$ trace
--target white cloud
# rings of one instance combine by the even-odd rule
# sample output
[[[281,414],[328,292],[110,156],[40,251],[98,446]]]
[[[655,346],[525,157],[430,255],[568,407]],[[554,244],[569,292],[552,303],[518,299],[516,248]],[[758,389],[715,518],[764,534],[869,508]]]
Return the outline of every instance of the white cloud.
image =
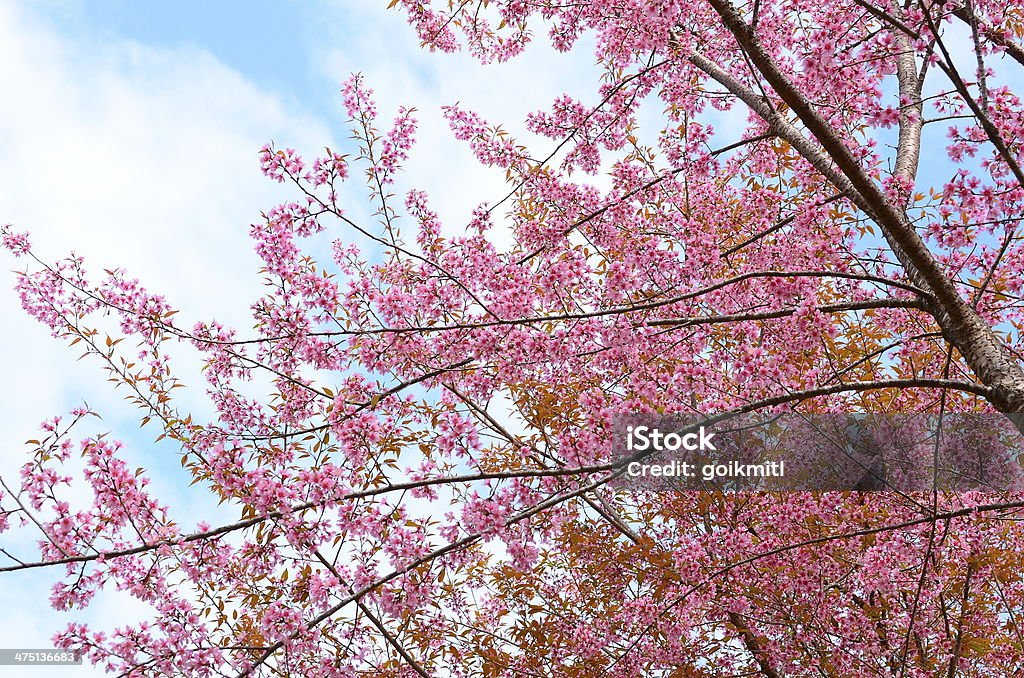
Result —
[[[160,49],[126,40],[61,33],[28,4],[0,3],[0,89],[6,102],[0,109],[0,221],[31,232],[39,253],[50,260],[73,250],[84,255],[91,271],[122,266],[151,290],[165,294],[188,322],[214,317],[245,332],[250,325],[248,305],[260,292],[257,260],[247,239],[248,226],[264,210],[293,194],[259,175],[256,152],[269,139],[310,153],[326,144],[338,147],[326,123],[284,105],[276,94],[262,90],[199,48]],[[465,55],[426,55],[398,12],[385,12],[382,6],[347,2],[324,7],[328,47],[310,56],[327,82],[340,83],[351,71],[363,71],[377,95],[384,127],[399,104],[416,106],[420,112],[419,143],[407,167],[405,185],[427,189],[442,215],[456,231],[478,202],[505,196],[503,173],[482,168],[465,145],[452,139],[438,107],[458,101],[521,136],[526,113],[545,106],[563,91],[590,102],[598,80],[590,44],[583,44],[571,55],[554,55],[542,35],[524,57],[507,64],[483,67]],[[0,290],[0,344],[6,388],[0,394],[0,472],[6,479],[23,457],[23,440],[34,436],[37,422],[87,399],[107,416],[97,430],[112,429],[115,436],[129,436],[139,415],[110,386],[95,361],[76,362],[78,352],[50,338],[46,329],[23,314],[13,293]],[[0,630],[9,646],[49,646],[49,637],[69,620],[47,609],[49,576],[34,574],[5,579],[0,587],[0,605],[13,612],[0,616]],[[207,511],[209,506],[169,473],[171,450],[146,445],[157,432],[148,430],[129,439],[129,464],[154,468],[154,495],[175,510]],[[124,602],[116,596],[98,600],[91,617],[105,627],[127,624]],[[365,193],[354,180],[348,193],[354,213],[366,213]],[[187,384],[203,389],[196,369],[179,373]],[[15,276],[4,272],[0,285],[9,290]],[[541,140],[536,151],[552,149],[551,140]],[[7,254],[5,270],[21,265]]]
[[[415,106],[420,124],[415,148],[405,167],[404,185],[427,190],[448,232],[460,233],[475,206],[484,201],[493,204],[509,192],[502,170],[484,167],[474,158],[467,145],[454,139],[439,109],[444,105],[458,104],[479,114],[491,124],[499,124],[539,158],[554,150],[556,143],[525,131],[524,120],[528,113],[546,108],[563,93],[593,104],[601,72],[595,64],[592,38],[583,38],[569,54],[556,53],[542,29],[522,55],[508,62],[483,65],[467,54],[426,53],[412,28],[406,24],[403,11],[386,10],[383,3],[355,3],[326,0],[327,10],[323,11],[331,38],[317,60],[325,76],[340,82],[354,72],[363,72],[367,84],[375,90],[382,130],[387,128],[398,106]],[[597,177],[578,179],[599,185],[603,184]],[[504,238],[498,246],[510,244]]]

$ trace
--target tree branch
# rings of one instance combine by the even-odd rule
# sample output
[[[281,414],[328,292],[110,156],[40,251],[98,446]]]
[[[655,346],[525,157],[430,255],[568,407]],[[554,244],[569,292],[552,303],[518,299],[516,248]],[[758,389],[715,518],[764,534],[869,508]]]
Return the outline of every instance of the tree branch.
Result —
[[[923,123],[923,105],[921,97],[923,83],[919,78],[913,45],[910,38],[901,32],[895,32],[894,37],[898,49],[897,60],[897,76],[899,97],[898,140],[895,165],[893,175],[906,189],[906,194],[901,206],[904,210],[912,194],[912,187],[917,175],[920,155],[921,134]]]
[[[784,678],[784,674],[774,668],[766,651],[761,645],[759,640],[746,623],[741,615],[733,611],[728,611],[728,620],[737,630],[744,645],[753,656],[762,674],[767,678]]]
[[[690,55],[690,61],[751,107],[771,128],[787,141],[810,163],[879,225],[890,247],[914,283],[935,296],[929,308],[949,342],[957,348],[982,382],[992,387],[991,402],[1004,413],[1024,411],[1024,371],[989,326],[961,296],[901,210],[896,207],[866,173],[842,140],[806,98],[778,68],[751,29],[727,0],[709,0],[742,49],[820,145],[816,145],[770,107],[765,99],[757,95],[714,62],[699,53]]]
[[[1001,31],[985,22],[973,12],[970,5],[966,4],[953,10],[952,15],[971,26],[976,25],[981,35],[994,44],[1004,49],[1007,54],[1024,67],[1024,48],[1017,43],[1004,37]]]

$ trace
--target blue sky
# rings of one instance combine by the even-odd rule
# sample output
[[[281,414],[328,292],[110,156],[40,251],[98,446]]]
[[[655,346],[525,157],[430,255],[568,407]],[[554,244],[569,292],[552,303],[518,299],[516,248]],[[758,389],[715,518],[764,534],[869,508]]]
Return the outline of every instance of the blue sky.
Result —
[[[326,117],[337,109],[331,86],[332,81],[312,66],[315,53],[310,47],[324,40],[330,26],[353,31],[352,19],[336,8],[325,7],[325,3],[288,0],[254,0],[246,2],[206,2],[195,0],[169,3],[135,2],[128,0],[107,0],[93,3],[55,3],[38,6],[39,13],[52,21],[60,31],[78,35],[89,35],[100,40],[132,40],[150,46],[171,49],[194,49],[206,51],[224,65],[243,74],[255,85],[274,92],[293,105],[315,110]],[[377,20],[401,25],[401,17],[393,11],[388,14],[380,12]]]
[[[450,139],[438,108],[456,101],[515,132],[528,111],[542,107],[564,91],[587,99],[597,80],[591,45],[584,43],[571,56],[555,55],[542,39],[521,60],[485,69],[464,55],[432,55],[419,49],[417,38],[398,12],[385,10],[387,2],[345,0],[157,3],[128,1],[16,0],[0,3],[0,90],[5,94],[0,113],[0,221],[30,232],[41,257],[54,260],[72,250],[82,254],[93,272],[120,265],[179,308],[183,325],[212,317],[245,331],[249,326],[248,306],[260,293],[257,261],[246,236],[249,223],[292,194],[259,175],[257,152],[269,140],[313,154],[326,145],[343,148],[347,137],[337,88],[350,72],[362,71],[377,94],[384,125],[398,104],[414,105],[420,110],[420,143],[408,165],[406,186],[431,191],[435,206],[455,231],[478,202],[503,196],[501,175],[481,169],[464,146]],[[172,448],[152,444],[156,429],[138,430],[139,413],[112,391],[99,365],[50,337],[45,329],[24,315],[11,288],[19,263],[8,256],[0,273],[0,338],[6,388],[0,391],[0,476],[13,479],[40,421],[87,401],[105,417],[82,430],[83,435],[107,431],[125,442],[128,462],[151,470],[155,495],[170,505],[183,525],[217,517],[212,501],[186,489]],[[0,633],[5,647],[43,647],[72,617],[47,610],[50,574],[38,572],[3,578],[0,588]],[[146,610],[122,596],[101,596],[84,617],[101,628],[122,625]],[[180,391],[183,404],[200,413],[207,411],[196,354],[182,351],[176,373],[192,388]],[[347,196],[352,214],[365,213],[366,190],[356,181]],[[21,673],[3,668],[3,676],[66,675],[63,669],[37,669]],[[31,553],[31,546],[6,533],[3,546]],[[72,670],[75,676],[97,675],[85,667]]]

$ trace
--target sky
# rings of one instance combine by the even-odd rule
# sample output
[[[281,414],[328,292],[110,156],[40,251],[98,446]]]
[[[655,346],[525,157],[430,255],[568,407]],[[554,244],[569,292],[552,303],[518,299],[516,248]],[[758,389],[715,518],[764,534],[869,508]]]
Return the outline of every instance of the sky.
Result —
[[[584,42],[572,54],[556,56],[542,40],[511,64],[483,67],[465,56],[424,52],[400,13],[384,9],[387,3],[352,0],[140,3],[131,0],[0,2],[0,149],[0,222],[29,233],[40,257],[52,261],[73,251],[84,256],[91,272],[120,266],[179,309],[182,325],[215,318],[244,332],[252,325],[247,306],[260,295],[258,263],[247,236],[249,224],[292,193],[261,176],[256,153],[268,140],[311,155],[324,147],[344,148],[348,137],[338,89],[350,72],[363,72],[386,121],[400,104],[420,110],[419,144],[407,165],[406,186],[427,189],[443,219],[457,229],[478,202],[503,197],[501,176],[480,168],[465,146],[452,139],[440,115],[439,106],[458,102],[517,134],[526,114],[565,92],[585,98],[598,82],[590,45]],[[154,495],[169,505],[183,525],[217,517],[214,503],[186,485],[172,447],[152,443],[159,431],[137,427],[141,414],[114,391],[96,361],[85,360],[24,314],[12,289],[21,262],[5,252],[0,272],[0,344],[6,388],[0,390],[0,476],[12,478],[30,450],[23,441],[37,436],[39,422],[86,402],[104,416],[79,431],[82,436],[105,432],[125,442],[129,463],[149,469]],[[0,582],[0,648],[47,648],[52,635],[74,618],[112,628],[147,610],[118,593],[99,597],[84,615],[52,612],[46,603],[54,576],[41,572],[3,576]],[[175,368],[186,384],[181,402],[201,413],[206,406],[197,362]],[[91,668],[3,669],[2,676],[101,675]],[[353,215],[366,212],[366,191],[357,183],[347,197]],[[31,552],[31,544],[14,542],[8,532],[3,546]]]

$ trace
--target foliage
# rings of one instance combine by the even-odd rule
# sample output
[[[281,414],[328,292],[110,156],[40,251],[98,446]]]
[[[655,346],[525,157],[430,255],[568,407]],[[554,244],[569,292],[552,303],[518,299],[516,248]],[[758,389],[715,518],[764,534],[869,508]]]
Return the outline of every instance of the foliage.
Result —
[[[467,50],[484,61],[514,58],[541,28],[560,50],[592,32],[605,76],[592,103],[562,97],[527,120],[530,130],[558,142],[557,151],[541,157],[471,110],[445,108],[452,130],[484,164],[506,171],[508,196],[479,206],[463,232],[441,224],[422,191],[395,195],[395,181],[414,144],[415,111],[404,108],[383,132],[369,87],[355,76],[342,89],[359,154],[327,153],[309,163],[292,150],[265,146],[260,157],[267,177],[294,185],[296,200],[273,208],[250,230],[268,282],[249,336],[213,322],[181,327],[170,304],[118,270],[92,279],[81,260],[36,261],[26,236],[4,229],[6,248],[34,260],[17,285],[26,311],[103,363],[162,434],[177,444],[197,492],[212,492],[239,513],[235,523],[186,525],[147,491],[147,473],[128,468],[110,438],[73,439],[72,427],[88,410],[48,423],[17,485],[4,482],[0,529],[39,529],[39,553],[1,568],[51,567],[63,573],[50,598],[57,609],[83,608],[99,590],[120,589],[153,606],[156,618],[105,634],[74,622],[57,640],[116,672],[137,674],[559,676],[1007,676],[1019,673],[1024,646],[1019,620],[1024,602],[1020,493],[628,493],[610,489],[609,426],[624,413],[1024,411],[1024,378],[1020,363],[1024,107],[1007,84],[1024,64],[1020,3],[755,0],[737,7],[724,0],[435,3],[397,0],[428,49]],[[202,421],[178,409],[170,350],[180,342],[200,350],[217,419]],[[338,187],[361,171],[370,189],[376,224],[357,223],[340,202]],[[664,107],[663,127],[654,146],[641,144],[638,109],[654,100]],[[716,149],[713,124],[727,109],[748,114],[745,129]],[[328,263],[315,260],[303,246],[317,233],[337,234]],[[266,400],[245,395],[246,382],[265,376],[274,388]],[[63,494],[71,482],[85,482],[91,503],[75,504]],[[103,336],[104,317],[118,319],[120,335]],[[608,174],[607,190],[586,183],[596,173]]]

